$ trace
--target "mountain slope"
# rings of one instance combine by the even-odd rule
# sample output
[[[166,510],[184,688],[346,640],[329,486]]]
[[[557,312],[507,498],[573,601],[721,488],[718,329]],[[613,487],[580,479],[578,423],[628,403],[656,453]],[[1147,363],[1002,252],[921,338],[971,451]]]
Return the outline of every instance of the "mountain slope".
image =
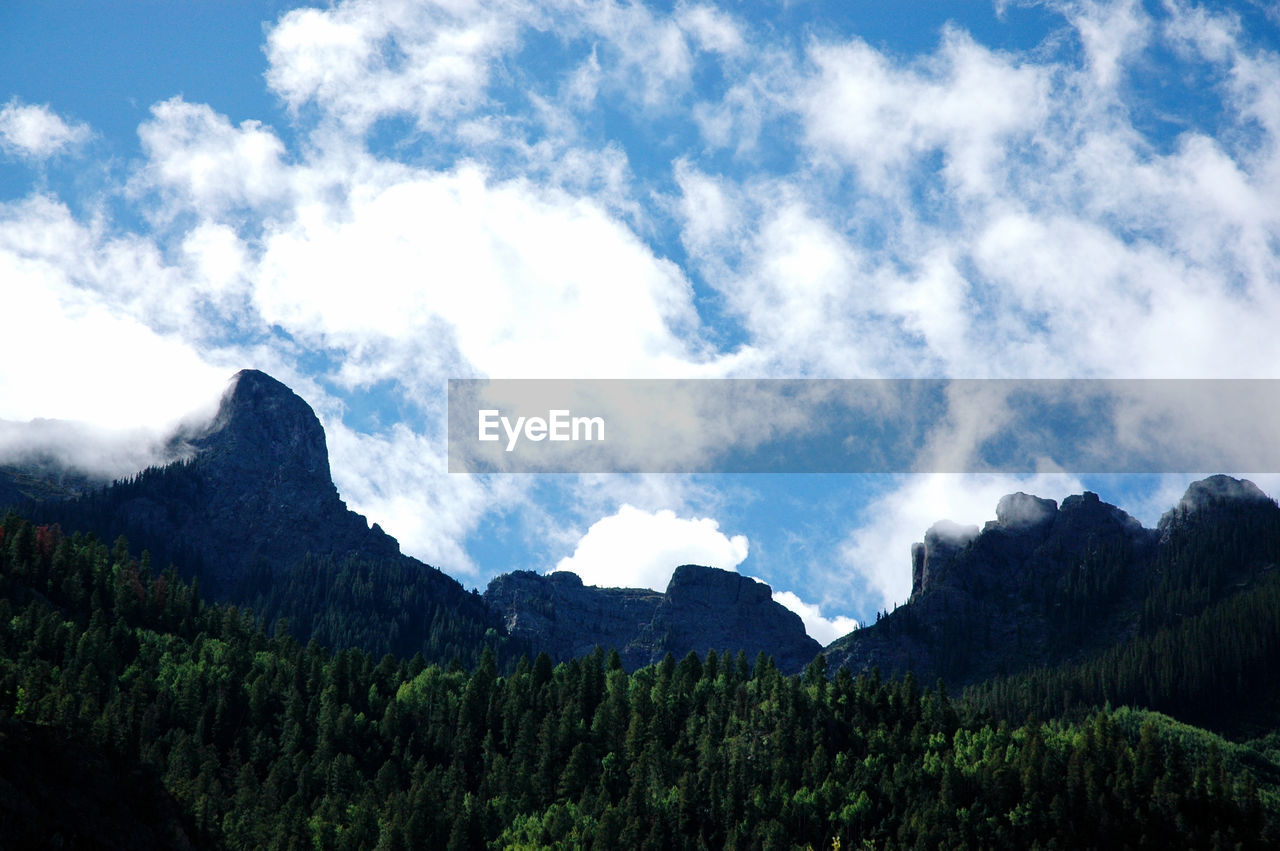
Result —
[[[767,659],[752,665],[745,653],[667,660],[629,674],[602,652],[553,667],[543,656],[502,676],[488,653],[469,671],[295,644],[288,636],[270,637],[234,607],[205,604],[173,574],[151,575],[128,549],[30,524],[9,514],[0,528],[0,847],[72,847],[395,848],[573,847],[578,848],[876,847],[881,848],[1274,848],[1280,837],[1273,744],[1241,747],[1148,713],[1098,712],[1076,721],[994,723],[915,683],[838,675],[828,683],[820,661],[797,677],[784,677]]]
[[[878,665],[885,674],[913,672],[930,680],[941,675],[949,683],[960,684],[1104,648],[1132,629],[1158,537],[1120,509],[1088,492],[1065,499],[1062,504],[1017,492],[1000,499],[996,519],[981,530],[937,523],[912,550],[913,589],[910,601],[877,622],[836,641],[825,650],[833,666],[846,665],[858,672]]]
[[[104,536],[125,535],[135,547],[148,550],[157,566],[177,565],[182,575],[198,579],[202,593],[215,599],[249,606],[270,624],[283,617],[300,640],[316,639],[332,647],[358,646],[374,653],[393,652],[408,657],[421,650],[428,659],[475,661],[486,643],[503,657],[511,657],[517,648],[504,648],[504,628],[480,598],[440,571],[402,554],[395,539],[347,508],[332,482],[323,427],[308,404],[283,384],[260,371],[244,369],[234,377],[211,424],[174,437],[192,452],[188,459],[144,472],[74,500],[29,506],[35,520]]]

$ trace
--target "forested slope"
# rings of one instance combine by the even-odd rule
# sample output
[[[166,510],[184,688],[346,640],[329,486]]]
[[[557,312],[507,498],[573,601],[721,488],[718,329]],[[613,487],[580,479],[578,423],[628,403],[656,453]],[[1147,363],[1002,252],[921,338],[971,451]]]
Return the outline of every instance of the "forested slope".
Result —
[[[111,547],[9,515],[0,528],[0,723],[61,736],[109,760],[133,763],[158,775],[188,838],[202,846],[303,848],[632,847],[853,847],[962,846],[1037,847],[1265,847],[1280,838],[1271,782],[1277,769],[1264,755],[1146,714],[1101,711],[1071,722],[996,723],[952,703],[943,691],[838,672],[830,680],[820,658],[802,676],[784,677],[766,658],[717,653],[666,661],[628,675],[615,654],[598,653],[554,667],[545,654],[502,677],[489,651],[471,671],[346,650],[335,654],[283,634],[271,637],[242,609],[206,604],[171,572],[158,575],[121,540]],[[0,830],[26,817],[57,818],[58,797],[42,800],[47,813],[22,815],[1,795]],[[1,765],[14,789],[28,782],[20,768]]]

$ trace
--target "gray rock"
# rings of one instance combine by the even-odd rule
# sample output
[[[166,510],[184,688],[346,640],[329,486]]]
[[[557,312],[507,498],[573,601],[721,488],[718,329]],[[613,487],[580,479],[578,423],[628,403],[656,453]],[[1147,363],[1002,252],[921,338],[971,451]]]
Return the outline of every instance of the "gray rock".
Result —
[[[1191,483],[1175,507],[1164,513],[1159,521],[1158,528],[1161,532],[1167,534],[1169,527],[1180,519],[1198,511],[1202,511],[1226,502],[1260,503],[1271,502],[1270,498],[1251,481],[1246,479],[1238,479],[1225,475],[1219,474]]]
[[[885,675],[912,670],[927,680],[941,674],[957,685],[997,673],[1052,660],[1063,645],[1051,618],[1063,588],[1101,553],[1118,553],[1131,567],[1113,581],[1109,599],[1100,600],[1090,616],[1096,625],[1095,640],[1102,643],[1119,630],[1129,593],[1142,581],[1144,560],[1154,546],[1156,533],[1143,527],[1123,510],[1100,500],[1096,493],[1087,492],[1067,498],[1060,504],[1023,493],[1008,494],[998,502],[996,519],[979,530],[947,522],[935,524],[911,550],[912,594],[908,602],[877,622],[835,641],[825,650],[832,670],[843,664],[858,672],[878,666]]]
[[[522,571],[496,577],[483,594],[487,603],[500,612],[511,635],[528,640],[535,651],[545,651],[556,661],[564,661],[590,652],[597,646],[617,649],[628,671],[660,661],[668,652],[678,659],[692,652],[744,650],[751,658],[763,650],[784,672],[799,672],[821,649],[820,645],[806,634],[800,617],[773,601],[770,586],[731,571],[685,564],[675,570],[664,594],[646,589],[601,588],[583,585],[579,576],[564,571],[545,575]]]
[[[911,551],[913,587],[912,598],[944,582],[957,556],[980,532],[976,526],[958,524],[948,520],[937,522],[926,531],[923,542],[914,544]]]

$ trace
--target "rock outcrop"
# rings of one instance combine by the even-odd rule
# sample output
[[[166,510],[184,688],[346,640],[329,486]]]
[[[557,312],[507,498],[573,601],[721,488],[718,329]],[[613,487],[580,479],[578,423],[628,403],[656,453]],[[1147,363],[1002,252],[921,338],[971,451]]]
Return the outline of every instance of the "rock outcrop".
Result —
[[[310,406],[282,383],[258,370],[243,370],[234,377],[209,428],[188,438],[195,455],[186,464],[198,477],[201,487],[188,512],[167,512],[177,534],[200,552],[204,560],[227,585],[234,582],[257,561],[291,565],[306,555],[342,557],[352,553],[373,560],[400,559],[399,544],[375,524],[371,528],[365,517],[349,510],[332,482],[324,430]],[[133,508],[134,515],[145,515],[149,507],[142,503]]]
[[[529,571],[516,571],[493,578],[483,595],[486,603],[501,614],[509,634],[525,637],[537,651],[544,651],[557,662],[588,654],[597,646],[618,649],[629,669],[649,663],[649,649],[637,643],[644,630],[653,620],[663,600],[663,594],[647,589],[631,589],[586,587],[576,573],[560,571],[545,575]]]
[[[963,683],[1027,665],[1048,662],[1068,644],[1077,650],[1112,640],[1130,613],[1125,607],[1135,596],[1157,536],[1122,510],[1089,491],[1057,502],[1022,493],[1008,494],[997,503],[996,518],[980,530],[944,521],[934,525],[911,550],[912,593],[908,602],[878,622],[837,640],[826,650],[832,669],[846,663],[853,671],[880,667],[884,674],[911,671],[929,678],[942,675],[951,682]],[[1094,629],[1064,639],[1059,615],[1064,605],[1074,605],[1074,592],[1083,574],[1105,592],[1084,615]]]
[[[1176,505],[1162,515],[1157,528],[1163,538],[1167,538],[1176,524],[1187,522],[1194,515],[1209,514],[1231,505],[1264,506],[1273,501],[1252,482],[1219,474],[1192,483]]]
[[[557,662],[591,652],[596,646],[617,649],[628,671],[660,661],[669,652],[678,659],[691,652],[744,650],[751,658],[761,651],[771,656],[782,671],[798,672],[820,651],[820,645],[806,634],[800,617],[773,601],[770,586],[734,572],[686,564],[676,568],[664,594],[646,589],[601,588],[584,585],[576,574],[561,572],[544,575],[523,571],[496,577],[483,595],[487,603],[500,612],[511,635],[527,640],[534,650],[547,652]]]

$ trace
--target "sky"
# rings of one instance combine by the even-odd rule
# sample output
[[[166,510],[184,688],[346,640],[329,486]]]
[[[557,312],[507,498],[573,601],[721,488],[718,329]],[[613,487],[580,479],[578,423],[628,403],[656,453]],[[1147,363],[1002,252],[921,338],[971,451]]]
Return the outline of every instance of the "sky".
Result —
[[[937,520],[983,524],[1003,494],[1019,490],[1059,499],[1088,487],[1152,526],[1199,472],[1094,476],[1047,462],[1023,473],[862,475],[450,475],[444,446],[448,378],[1280,378],[1280,4],[1263,2],[738,3],[480,0],[347,0],[326,5],[213,0],[13,3],[0,8],[0,420],[69,419],[77,456],[116,474],[129,445],[211,408],[235,370],[258,367],[285,382],[314,406],[326,429],[335,481],[346,502],[399,539],[403,549],[477,588],[509,569],[574,569],[590,584],[663,588],[676,564],[701,562],[762,578],[823,644],[910,594],[909,547]],[[997,408],[940,424],[936,440],[963,455],[1003,416]],[[1280,493],[1280,477],[1253,470],[1262,489]]]

